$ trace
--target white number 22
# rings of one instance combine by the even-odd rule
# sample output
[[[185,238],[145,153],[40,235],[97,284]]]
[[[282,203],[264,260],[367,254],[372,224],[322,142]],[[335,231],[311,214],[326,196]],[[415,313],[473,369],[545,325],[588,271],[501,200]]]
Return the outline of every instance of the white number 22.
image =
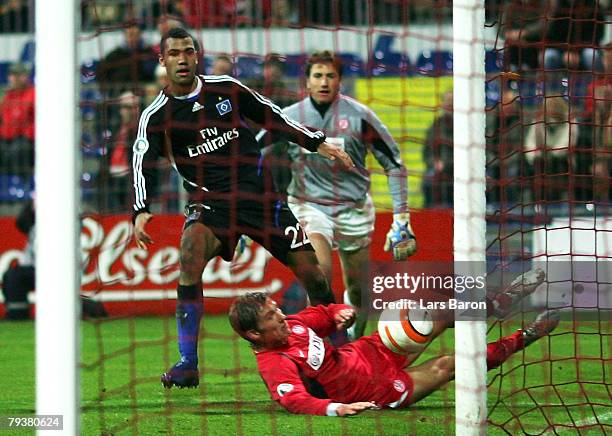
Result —
[[[295,226],[287,226],[285,229],[285,235],[292,233],[292,242],[290,248],[292,249],[300,247],[310,242],[306,234],[299,224],[297,222]],[[297,240],[300,232],[302,235],[302,240],[301,242]]]

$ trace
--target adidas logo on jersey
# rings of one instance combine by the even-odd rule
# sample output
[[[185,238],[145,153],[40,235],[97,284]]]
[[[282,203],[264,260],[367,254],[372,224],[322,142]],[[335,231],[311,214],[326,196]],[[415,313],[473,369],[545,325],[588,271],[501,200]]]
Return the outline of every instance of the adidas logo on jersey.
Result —
[[[200,103],[196,101],[193,106],[192,108],[192,112],[195,112],[200,110],[204,108],[204,106],[200,104]]]

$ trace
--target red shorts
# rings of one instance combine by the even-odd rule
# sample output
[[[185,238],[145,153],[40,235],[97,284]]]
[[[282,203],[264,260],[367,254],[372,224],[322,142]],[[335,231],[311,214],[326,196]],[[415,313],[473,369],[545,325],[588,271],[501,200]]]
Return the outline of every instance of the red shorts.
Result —
[[[382,407],[393,408],[406,407],[413,392],[413,382],[411,377],[404,369],[408,363],[406,357],[393,352],[384,345],[377,332],[369,336],[362,337],[356,341],[341,348],[342,352],[347,358],[361,360],[356,365],[362,367],[370,375],[369,380],[359,380],[357,384],[353,401],[372,401]]]

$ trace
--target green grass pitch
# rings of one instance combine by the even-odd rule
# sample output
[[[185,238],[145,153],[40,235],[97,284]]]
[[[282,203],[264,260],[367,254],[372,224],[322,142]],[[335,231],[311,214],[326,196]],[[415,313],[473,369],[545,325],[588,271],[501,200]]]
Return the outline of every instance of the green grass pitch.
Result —
[[[107,320],[100,323],[82,322],[82,368],[81,373],[82,435],[140,434],[281,435],[365,435],[454,434],[454,383],[450,384],[408,410],[396,411],[370,411],[347,419],[290,415],[272,402],[255,368],[255,360],[247,344],[231,335],[226,318],[222,316],[205,317],[200,352],[203,357],[203,375],[199,389],[163,390],[158,376],[177,359],[174,318],[146,318]],[[544,434],[604,434],[612,431],[610,388],[610,332],[604,324],[576,325],[564,321],[552,337],[544,339],[512,357],[500,370],[489,372],[489,434],[542,434],[552,423],[557,426]],[[2,385],[0,392],[0,416],[34,414],[35,394],[34,369],[34,322],[0,322],[0,337]],[[422,359],[452,350],[453,331],[449,330],[432,344]],[[501,329],[498,325],[491,329],[490,340],[495,340]],[[502,325],[504,334],[509,334],[516,325]]]

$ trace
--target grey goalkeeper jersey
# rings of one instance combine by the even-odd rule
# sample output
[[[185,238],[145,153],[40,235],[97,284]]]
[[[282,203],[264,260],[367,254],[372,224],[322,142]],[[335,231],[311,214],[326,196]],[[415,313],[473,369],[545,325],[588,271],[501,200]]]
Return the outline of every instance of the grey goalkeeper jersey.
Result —
[[[407,173],[402,162],[399,148],[386,127],[371,109],[349,97],[340,94],[322,117],[309,97],[282,110],[285,114],[307,126],[323,131],[327,137],[326,141],[342,146],[352,159],[357,167],[351,170],[344,167],[338,160],[330,161],[317,153],[313,153],[291,142],[288,151],[292,161],[292,180],[287,193],[296,198],[321,204],[358,203],[364,200],[370,187],[370,174],[366,166],[366,156],[369,147],[376,159],[384,169],[387,176],[389,189],[392,199],[394,212],[403,212],[407,210]]]

